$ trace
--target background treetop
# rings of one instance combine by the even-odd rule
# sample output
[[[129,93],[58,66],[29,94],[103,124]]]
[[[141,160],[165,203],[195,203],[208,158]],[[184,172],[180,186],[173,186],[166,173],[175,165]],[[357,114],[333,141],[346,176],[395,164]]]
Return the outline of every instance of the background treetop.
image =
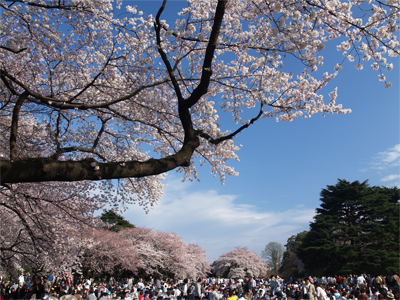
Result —
[[[110,230],[115,231],[120,231],[121,229],[128,228],[135,228],[135,226],[125,219],[125,218],[111,210],[105,210],[101,215],[100,220],[101,218],[101,221],[110,225]]]
[[[357,181],[351,182],[340,179],[336,185],[329,185],[321,191],[321,203],[313,222],[311,223],[309,232],[301,238],[302,243],[296,247],[296,252],[304,264],[307,272],[318,275],[351,274],[393,274],[398,271],[398,267],[400,263],[400,255],[398,249],[400,243],[399,236],[399,202],[400,196],[398,187],[393,188],[370,186],[367,181],[361,182]]]

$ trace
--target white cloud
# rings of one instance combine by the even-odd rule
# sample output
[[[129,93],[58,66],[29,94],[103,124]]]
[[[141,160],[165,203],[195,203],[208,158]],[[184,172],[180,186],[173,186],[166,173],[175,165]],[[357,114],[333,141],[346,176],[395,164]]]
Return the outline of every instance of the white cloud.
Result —
[[[386,151],[378,153],[378,154],[376,158],[375,165],[377,169],[385,169],[399,166],[400,164],[400,144],[398,144],[393,147],[394,148],[390,148]]]
[[[371,170],[377,170],[377,174],[381,177],[379,181],[385,182],[389,182],[400,179],[400,144],[398,144],[393,147],[385,151],[379,153],[373,157],[369,167],[359,171],[365,172]],[[393,175],[393,170],[395,168],[397,173]]]
[[[392,181],[398,179],[400,179],[400,174],[393,174],[391,175],[386,176],[380,180],[383,182]]]
[[[222,195],[213,190],[192,191],[199,186],[188,182],[183,183],[169,176],[167,177],[163,201],[146,215],[139,206],[130,206],[124,217],[137,226],[150,228],[167,232],[176,232],[185,242],[198,244],[207,252],[209,261],[213,261],[223,253],[233,250],[237,247],[247,247],[259,255],[268,242],[275,241],[284,244],[290,236],[306,229],[315,214],[315,209],[290,209],[278,212],[268,211],[263,211],[258,208],[247,203],[239,203],[239,196],[226,194]]]

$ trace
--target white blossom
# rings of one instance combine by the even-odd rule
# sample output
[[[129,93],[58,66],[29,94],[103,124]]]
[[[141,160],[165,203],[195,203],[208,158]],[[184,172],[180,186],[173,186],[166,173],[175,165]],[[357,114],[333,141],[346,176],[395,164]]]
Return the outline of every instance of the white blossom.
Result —
[[[334,67],[335,71],[338,71],[342,69],[342,65],[336,64],[335,69]]]

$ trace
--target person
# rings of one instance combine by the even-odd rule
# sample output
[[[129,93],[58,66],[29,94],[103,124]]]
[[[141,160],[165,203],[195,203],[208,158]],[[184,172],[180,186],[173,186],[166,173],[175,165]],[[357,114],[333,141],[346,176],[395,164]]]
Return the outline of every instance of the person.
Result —
[[[27,272],[24,278],[25,283],[27,284],[28,288],[30,288],[31,284],[31,277],[29,272]],[[1,283],[1,279],[0,281]]]
[[[25,281],[25,277],[21,274],[18,279],[20,287],[21,286],[23,285]]]
[[[316,293],[317,299],[320,300],[327,300],[328,298],[326,291],[322,288],[321,284],[317,284]]]
[[[400,290],[398,289],[394,289],[393,293],[394,297],[394,299],[400,299]]]
[[[369,298],[366,293],[366,289],[364,286],[360,288],[360,293],[357,297],[358,300],[369,300]]]
[[[71,290],[69,288],[64,295],[60,297],[60,300],[76,300],[76,299],[71,293],[70,295]]]
[[[280,297],[284,296],[283,295],[281,288],[281,283],[279,279],[279,276],[275,277],[274,275],[271,275],[271,282],[270,284],[272,292],[272,295]]]
[[[23,300],[23,299],[25,295],[25,293],[23,289],[21,288],[23,287],[18,286],[14,293],[12,294],[12,298],[18,300]]]
[[[310,279],[306,277],[305,282],[302,287],[302,290],[303,298],[306,299],[314,300],[315,298],[315,294],[316,292],[315,287],[314,285],[310,283]]]
[[[156,286],[158,291],[162,290],[161,280],[157,277],[156,280]]]
[[[209,294],[209,300],[218,300],[222,298],[222,294],[221,296],[218,292],[218,288],[215,284],[212,288],[212,290]]]
[[[107,292],[102,292],[101,295],[102,296],[98,299],[101,300],[109,300],[109,297]]]
[[[85,283],[85,289],[90,290],[91,286],[91,282],[90,278],[88,278]]]
[[[52,285],[54,283],[54,279],[55,279],[53,274],[50,274],[47,279]]]
[[[243,292],[245,293],[249,293],[252,289],[252,284],[248,277],[245,277],[243,283]]]
[[[230,289],[228,295],[230,296],[225,300],[236,300],[238,299],[237,296],[236,296],[234,291]]]
[[[271,290],[267,290],[264,296],[264,297],[266,300],[270,300],[272,298],[272,294]]]
[[[130,296],[128,291],[126,289],[125,294],[124,300],[133,300],[131,296]]]
[[[251,300],[250,294],[248,292],[244,292],[241,298],[238,299],[240,300]]]
[[[359,287],[360,291],[361,289],[366,287],[366,283],[365,279],[363,275],[361,275],[357,277],[357,286]]]
[[[387,298],[390,299],[395,299],[394,294],[390,292],[389,291],[386,295]]]
[[[264,289],[260,287],[257,292],[256,295],[256,299],[260,298],[264,298],[265,292],[265,290]]]
[[[340,294],[339,300],[347,300],[347,293],[348,292],[344,291]]]
[[[383,289],[385,285],[384,277],[381,275],[377,275],[379,276],[376,276],[374,281],[375,285],[381,294],[383,293]]]
[[[38,276],[36,276],[34,280],[34,284],[31,286],[30,290],[31,296],[35,299],[41,299],[44,295],[45,294],[44,287],[42,283],[41,278]]]
[[[52,286],[52,284],[48,279],[46,276],[44,276],[43,281],[44,290],[47,295],[50,291]]]
[[[97,300],[97,297],[95,296],[94,289],[92,286],[89,290],[87,298],[87,300]]]
[[[81,300],[82,298],[78,290],[79,289],[75,289],[74,288],[73,293],[71,293],[77,300]]]
[[[194,295],[195,293],[195,299],[197,300],[201,299],[202,294],[201,287],[201,283],[202,281],[200,277],[195,284]]]
[[[183,283],[180,288],[181,289],[182,295],[183,297],[187,296],[188,292],[188,279],[184,279]]]
[[[140,277],[138,284],[137,282],[137,287],[139,291],[143,291],[144,293],[145,286],[141,278]]]
[[[109,284],[110,286],[114,286],[115,282],[115,280],[113,276],[111,276],[109,280]]]
[[[397,273],[395,273],[392,277],[392,284],[394,292],[400,290],[400,279],[398,271]]]

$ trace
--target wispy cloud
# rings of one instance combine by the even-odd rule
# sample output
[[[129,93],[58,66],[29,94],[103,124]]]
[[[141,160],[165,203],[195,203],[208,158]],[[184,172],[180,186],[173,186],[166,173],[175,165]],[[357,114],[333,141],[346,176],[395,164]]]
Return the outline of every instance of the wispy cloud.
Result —
[[[380,177],[380,181],[393,185],[400,186],[400,144],[398,144],[393,147],[385,151],[379,153],[373,157],[369,167],[360,171],[364,172],[373,170],[377,172]]]
[[[383,182],[386,182],[395,180],[400,179],[400,174],[393,174],[391,175],[386,176],[380,180]]]
[[[247,247],[259,255],[267,243],[274,241],[284,244],[290,236],[308,228],[309,223],[315,214],[315,209],[289,209],[285,211],[263,211],[258,208],[247,203],[241,203],[241,199],[237,195],[219,194],[213,190],[194,190],[197,185],[187,182],[183,183],[175,178],[168,178],[163,200],[152,210],[148,214],[144,214],[142,208],[133,206],[125,213],[124,217],[137,226],[143,226],[167,232],[176,232],[185,242],[198,244],[206,250],[210,263],[223,253],[232,250],[236,247]]]
[[[374,167],[381,170],[400,166],[400,144],[396,144],[393,148],[390,148],[386,151],[378,153],[374,160]]]

